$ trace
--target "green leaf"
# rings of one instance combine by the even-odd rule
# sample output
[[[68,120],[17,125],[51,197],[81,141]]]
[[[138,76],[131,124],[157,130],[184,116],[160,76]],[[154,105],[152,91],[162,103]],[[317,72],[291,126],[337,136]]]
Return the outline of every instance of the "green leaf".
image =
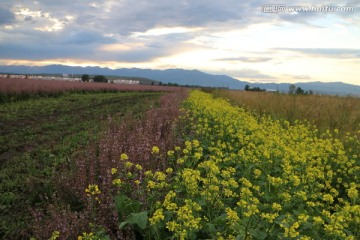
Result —
[[[123,194],[120,194],[116,196],[114,198],[116,210],[118,211],[120,215],[124,215],[127,216],[135,212],[135,213],[140,211],[141,207],[141,206],[140,202],[132,200],[130,198]]]
[[[128,224],[132,224],[137,225],[140,229],[144,230],[146,227],[148,219],[148,213],[145,211],[137,213],[132,213],[129,218],[125,221],[120,223],[119,228],[122,229]]]
[[[210,233],[215,233],[216,231],[215,225],[211,223],[207,223],[205,226],[205,230]]]
[[[260,240],[266,239],[267,235],[267,233],[262,231],[258,229],[257,229],[250,231],[250,235],[254,237],[256,239],[262,239]]]
[[[126,221],[123,221],[125,222],[121,222],[119,226],[120,231],[121,230],[130,222]]]

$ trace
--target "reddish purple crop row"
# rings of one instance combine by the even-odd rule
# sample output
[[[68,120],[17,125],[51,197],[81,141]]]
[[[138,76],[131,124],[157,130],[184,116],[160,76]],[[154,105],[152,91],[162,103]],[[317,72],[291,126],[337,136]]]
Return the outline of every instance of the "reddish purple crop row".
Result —
[[[0,93],[7,94],[17,94],[30,93],[34,94],[39,93],[54,93],[70,91],[99,91],[103,90],[128,91],[163,91],[170,92],[177,91],[180,89],[176,87],[161,86],[141,85],[128,85],[103,83],[81,82],[60,81],[56,80],[44,80],[32,79],[10,78],[0,78]]]
[[[125,152],[133,164],[141,164],[145,170],[164,170],[167,166],[167,152],[182,144],[181,136],[176,132],[182,123],[179,119],[180,113],[180,105],[187,95],[187,90],[179,87],[179,91],[165,94],[160,98],[159,107],[151,109],[145,113],[141,119],[135,119],[132,115],[125,116],[121,124],[117,124],[109,118],[110,126],[97,145],[89,145],[86,154],[74,159],[76,167],[69,173],[60,175],[56,184],[58,190],[51,200],[57,204],[49,205],[47,209],[32,209],[34,220],[32,228],[34,238],[39,239],[49,239],[56,230],[62,236],[58,239],[75,239],[84,232],[94,231],[90,226],[95,223],[102,226],[111,239],[136,239],[133,231],[123,231],[119,229],[118,225],[125,217],[120,215],[115,206],[111,169],[118,167],[122,164],[120,157]],[[85,189],[90,185],[99,186],[100,190],[95,202],[87,196]],[[147,196],[138,196],[135,184],[129,183],[133,197],[140,200],[145,206]],[[154,157],[152,150],[154,146],[161,150]],[[166,88],[154,87],[154,89],[168,89]],[[128,86],[132,88],[141,86]]]

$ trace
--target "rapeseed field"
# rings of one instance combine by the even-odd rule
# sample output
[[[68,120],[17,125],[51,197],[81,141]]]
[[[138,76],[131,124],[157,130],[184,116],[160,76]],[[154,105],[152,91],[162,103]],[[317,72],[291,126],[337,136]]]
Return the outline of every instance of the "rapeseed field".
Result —
[[[187,123],[184,136],[185,143],[183,148],[178,147],[164,154],[157,146],[153,146],[154,159],[162,154],[168,158],[168,167],[164,170],[149,170],[143,173],[141,167],[129,164],[131,160],[123,155],[119,161],[119,169],[113,170],[114,185],[118,190],[118,196],[124,196],[131,185],[146,198],[140,211],[129,214],[127,220],[120,226],[133,225],[145,238],[154,239],[359,239],[360,214],[359,195],[359,139],[348,136],[346,149],[335,133],[320,134],[316,128],[298,122],[291,125],[286,121],[276,121],[266,117],[256,117],[241,108],[231,106],[228,101],[214,98],[209,94],[193,90],[183,105],[184,115],[183,120]],[[121,179],[121,184],[115,179]]]

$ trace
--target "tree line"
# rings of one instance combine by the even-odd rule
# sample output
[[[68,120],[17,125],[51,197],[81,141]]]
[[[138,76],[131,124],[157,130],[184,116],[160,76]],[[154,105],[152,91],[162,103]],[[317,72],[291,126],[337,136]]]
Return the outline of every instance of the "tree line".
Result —
[[[296,87],[296,85],[292,84],[290,84],[288,93],[292,95],[312,95],[313,93],[313,91],[312,90],[306,91],[304,90],[300,87]],[[267,91],[266,90],[259,87],[251,87],[248,85],[246,85],[244,89],[246,91],[263,92]]]
[[[106,82],[104,83],[108,82],[108,80],[105,76],[101,75],[96,75],[95,77],[94,75],[93,81],[96,82]],[[90,80],[90,75],[86,74],[83,74],[81,78],[83,82],[89,82]]]

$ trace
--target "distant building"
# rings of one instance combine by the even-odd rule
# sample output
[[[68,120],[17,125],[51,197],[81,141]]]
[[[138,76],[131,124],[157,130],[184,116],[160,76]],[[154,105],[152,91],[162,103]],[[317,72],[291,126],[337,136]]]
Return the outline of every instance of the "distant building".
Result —
[[[265,89],[266,92],[278,92],[278,90],[272,89]]]
[[[130,80],[120,79],[116,79],[111,81],[114,83],[119,84],[127,84],[136,85],[140,84],[140,81],[136,80]]]

